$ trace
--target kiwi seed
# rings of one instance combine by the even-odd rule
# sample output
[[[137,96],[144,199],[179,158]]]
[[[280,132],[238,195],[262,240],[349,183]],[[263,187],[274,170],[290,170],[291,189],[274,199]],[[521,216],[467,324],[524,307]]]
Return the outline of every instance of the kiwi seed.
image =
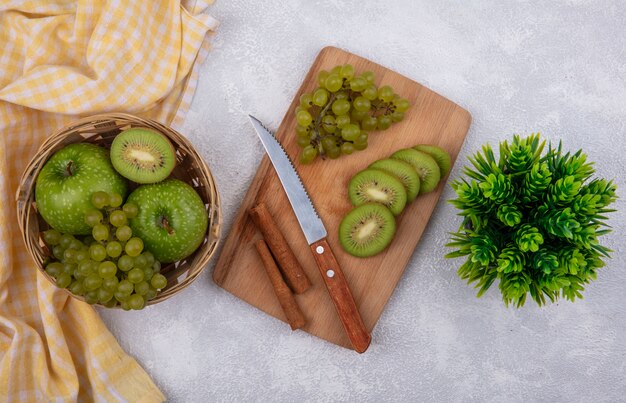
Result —
[[[141,184],[160,182],[169,176],[175,166],[176,160],[174,148],[166,136],[153,130],[141,128],[130,128],[118,134],[112,142],[110,154],[112,164],[119,173],[128,179]]]
[[[366,257],[376,255],[386,248],[391,243],[396,231],[396,223],[393,215],[388,208],[380,204],[372,203],[368,203],[356,207],[345,216],[339,226],[339,240],[345,251],[354,256],[361,257]]]
[[[451,160],[450,156],[446,151],[441,148],[437,146],[431,145],[421,144],[413,147],[415,149],[419,151],[424,152],[430,155],[436,162],[440,168],[442,178],[446,176],[449,172],[451,167]]]
[[[420,184],[420,179],[415,169],[409,164],[401,160],[387,159],[383,159],[374,162],[368,167],[378,169],[395,176],[400,180],[405,187],[407,194],[407,203],[411,202],[415,199],[419,192]]]
[[[433,191],[437,186],[441,177],[440,168],[434,159],[426,153],[409,148],[400,150],[392,154],[391,158],[404,161],[412,165],[420,177],[420,187],[419,194],[427,193]]]
[[[349,197],[353,205],[357,206],[362,204],[371,202],[383,204],[395,215],[399,215],[403,210],[406,204],[407,198],[406,190],[400,180],[392,175],[378,169],[368,168],[358,173],[351,179],[348,189]]]

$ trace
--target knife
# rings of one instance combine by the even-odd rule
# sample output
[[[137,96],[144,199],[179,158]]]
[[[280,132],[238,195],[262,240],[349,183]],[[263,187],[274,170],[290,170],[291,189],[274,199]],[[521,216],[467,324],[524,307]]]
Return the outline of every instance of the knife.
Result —
[[[367,349],[371,341],[371,337],[363,322],[343,273],[333,253],[327,240],[327,232],[313,205],[303,184],[291,161],[282,146],[275,137],[257,118],[248,115],[276,171],[311,250],[322,277],[347,335],[356,352],[363,353]]]

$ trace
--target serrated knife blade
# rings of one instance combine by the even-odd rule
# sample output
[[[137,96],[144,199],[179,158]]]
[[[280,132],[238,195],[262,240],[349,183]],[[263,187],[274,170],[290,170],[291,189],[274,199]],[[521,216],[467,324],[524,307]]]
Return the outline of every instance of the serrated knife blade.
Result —
[[[352,345],[357,352],[362,353],[368,348],[371,341],[371,337],[363,322],[345,277],[336,259],[326,238],[327,231],[315,209],[307,192],[296,170],[284,149],[272,133],[257,118],[248,115],[274,167],[312,252],[322,278],[335,307],[340,320]]]

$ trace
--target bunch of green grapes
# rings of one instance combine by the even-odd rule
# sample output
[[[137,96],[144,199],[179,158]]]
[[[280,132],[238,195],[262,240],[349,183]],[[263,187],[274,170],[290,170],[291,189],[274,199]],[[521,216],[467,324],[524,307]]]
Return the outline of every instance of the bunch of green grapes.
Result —
[[[311,93],[304,93],[300,98],[300,104],[295,110],[297,122],[296,132],[298,145],[303,148],[300,155],[300,163],[309,164],[319,155],[333,159],[343,154],[351,154],[356,150],[362,150],[368,147],[368,133],[377,130],[386,130],[394,123],[401,121],[410,106],[409,101],[394,93],[393,89],[388,85],[376,87],[374,73],[369,70],[357,76],[352,65],[347,64],[334,67],[331,71],[320,71],[317,77],[318,87]]]
[[[43,233],[44,240],[52,252],[53,258],[49,259],[44,270],[54,278],[58,287],[66,288],[75,295],[83,296],[89,304],[99,303],[110,308],[119,304],[126,310],[139,310],[162,289],[167,286],[167,278],[160,273],[161,265],[149,251],[143,251],[143,241],[138,237],[133,237],[132,230],[128,225],[128,219],[135,217],[138,212],[138,206],[130,202],[122,205],[122,196],[116,193],[95,192],[92,196],[91,201],[94,207],[85,213],[85,223],[92,227],[92,234],[80,239],[70,234],[63,234],[51,228]]]

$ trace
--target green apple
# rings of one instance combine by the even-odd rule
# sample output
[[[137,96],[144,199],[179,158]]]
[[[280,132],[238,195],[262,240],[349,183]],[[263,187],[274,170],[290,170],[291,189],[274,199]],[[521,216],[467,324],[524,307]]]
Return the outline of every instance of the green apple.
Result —
[[[175,262],[188,256],[196,250],[203,241],[208,225],[208,215],[203,201],[192,187],[178,179],[169,179],[155,184],[140,186],[129,195],[127,202],[134,202],[138,207],[138,214],[128,222],[134,234],[143,240],[146,249],[150,251],[159,262],[164,263]]]
[[[92,208],[91,201],[91,195],[97,191],[103,191],[109,193],[116,192],[124,197],[127,189],[126,181],[113,167],[111,163],[108,150],[102,147],[88,143],[75,143],[67,146],[54,153],[52,157],[45,163],[36,180],[35,197],[39,213],[50,226],[63,233],[76,234],[91,234],[91,229],[84,221],[84,216],[87,209]]]

